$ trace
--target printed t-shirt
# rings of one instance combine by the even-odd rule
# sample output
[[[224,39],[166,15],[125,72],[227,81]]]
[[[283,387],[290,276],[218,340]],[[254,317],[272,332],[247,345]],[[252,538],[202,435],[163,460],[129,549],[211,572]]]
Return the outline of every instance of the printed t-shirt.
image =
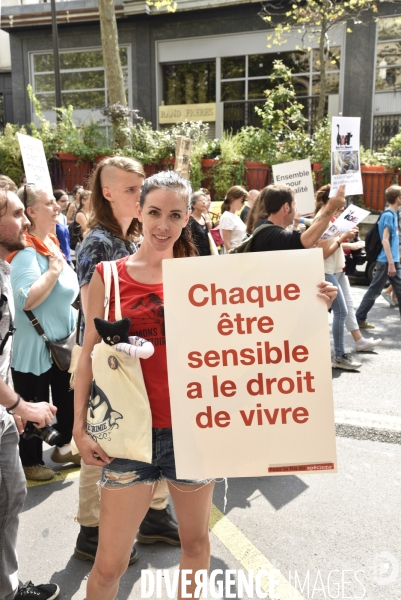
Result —
[[[383,236],[385,227],[388,227],[390,234],[390,240],[389,238],[391,252],[392,256],[394,262],[400,262],[399,243],[399,239],[397,227],[398,223],[398,213],[394,211],[390,210],[385,210],[382,214],[379,221],[378,227],[381,240],[383,240]],[[384,248],[382,248],[376,260],[378,262],[388,262],[388,260],[384,250]]]
[[[194,243],[199,252],[199,256],[209,256],[211,253],[210,249],[208,233],[208,229],[205,220],[203,224],[201,224],[191,215],[189,219],[189,227],[190,227]]]
[[[141,365],[152,414],[152,427],[157,428],[171,428],[171,417],[170,400],[168,383],[164,318],[164,300],[162,284],[145,284],[138,282],[131,278],[127,271],[126,264],[128,256],[116,261],[119,278],[121,305],[121,313],[123,318],[128,317],[131,321],[129,335],[142,337],[154,344],[155,352],[149,359],[141,359]],[[110,296],[109,313],[109,321],[115,321],[115,308],[114,285],[112,281]],[[96,268],[103,280],[104,274],[103,264],[101,262]]]

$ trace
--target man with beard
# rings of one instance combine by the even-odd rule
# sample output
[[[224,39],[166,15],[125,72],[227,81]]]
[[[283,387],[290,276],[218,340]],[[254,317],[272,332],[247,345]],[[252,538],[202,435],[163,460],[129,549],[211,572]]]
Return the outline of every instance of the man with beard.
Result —
[[[18,561],[16,551],[16,546],[19,517],[26,495],[26,480],[20,461],[18,448],[19,434],[23,432],[26,422],[30,421],[40,428],[50,424],[57,409],[46,402],[32,403],[26,402],[8,385],[12,345],[14,304],[10,281],[11,266],[4,260],[10,252],[26,248],[24,233],[29,223],[24,213],[24,206],[8,184],[3,182],[0,186],[0,360],[0,543],[0,600],[20,600],[33,597],[39,600],[53,600],[59,596],[59,587],[55,584],[34,585],[30,581],[22,585],[18,579]]]

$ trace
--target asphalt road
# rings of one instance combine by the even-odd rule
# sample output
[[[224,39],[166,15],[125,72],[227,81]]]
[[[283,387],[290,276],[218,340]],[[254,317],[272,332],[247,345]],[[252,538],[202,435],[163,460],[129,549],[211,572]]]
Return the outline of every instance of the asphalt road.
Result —
[[[216,483],[212,519],[212,570],[233,570],[233,585],[223,586],[222,598],[259,597],[266,592],[271,599],[267,580],[262,580],[261,594],[242,594],[238,571],[246,573],[246,569],[278,569],[276,592],[281,600],[289,598],[364,598],[368,600],[401,600],[401,594],[401,509],[401,445],[337,436],[338,474],[323,474],[237,479],[228,480],[227,505],[224,513],[225,482]],[[20,560],[20,579],[37,582],[54,581],[62,587],[60,598],[80,600],[85,598],[86,579],[91,565],[73,558],[72,554],[79,527],[74,521],[77,506],[78,486],[77,470],[72,470],[63,480],[30,488],[21,520],[18,548]],[[379,299],[368,317],[377,327],[368,334],[383,337],[383,344],[373,352],[358,354],[364,364],[359,373],[333,370],[335,409],[358,411],[362,417],[368,413],[396,418],[401,416],[399,387],[400,321],[398,310],[389,308],[384,299]],[[161,543],[151,546],[137,545],[141,557],[127,572],[121,582],[118,600],[141,600],[141,570],[167,570],[165,577],[172,576],[179,563],[180,550]],[[356,286],[353,290],[356,307],[367,287]],[[164,579],[160,597],[155,590],[150,597],[168,599]],[[347,350],[354,350],[351,336],[346,334]],[[45,454],[46,463],[51,466],[49,449]],[[213,598],[213,588],[206,597]]]

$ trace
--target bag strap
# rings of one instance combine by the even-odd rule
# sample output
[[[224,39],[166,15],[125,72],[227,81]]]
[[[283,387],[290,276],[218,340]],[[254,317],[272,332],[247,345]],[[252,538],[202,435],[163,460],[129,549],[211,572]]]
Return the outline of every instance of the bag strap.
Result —
[[[6,344],[10,336],[12,336],[16,330],[16,328],[14,327],[12,315],[10,309],[9,316],[9,328],[0,344],[0,356],[2,355]],[[5,295],[1,293],[1,294],[0,307],[7,303],[8,305],[8,299]],[[1,288],[0,287],[0,292],[1,292]]]
[[[110,294],[111,282],[111,269],[110,262],[105,261],[103,262],[104,274],[105,293],[104,304],[104,320],[108,321],[109,309]]]
[[[31,324],[34,328],[40,337],[42,337],[45,341],[46,342],[48,341],[44,331],[38,320],[35,316],[33,312],[29,310],[24,311],[30,321]]]
[[[79,344],[80,332],[82,316],[82,311],[80,307],[78,310],[78,314],[76,332],[76,338],[75,342],[78,346]]]
[[[120,294],[118,274],[116,263],[117,262],[114,261],[110,262],[111,268],[113,275],[114,281],[115,303],[115,317],[116,321],[122,319],[120,299]]]

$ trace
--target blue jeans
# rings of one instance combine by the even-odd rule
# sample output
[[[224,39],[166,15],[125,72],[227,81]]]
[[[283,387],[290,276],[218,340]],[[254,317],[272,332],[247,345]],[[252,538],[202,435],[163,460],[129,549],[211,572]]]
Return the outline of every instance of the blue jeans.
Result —
[[[103,468],[102,477],[99,485],[116,488],[121,488],[140,483],[145,484],[152,484],[164,479],[171,482],[183,485],[195,485],[208,483],[213,480],[186,480],[178,479],[176,473],[175,461],[172,432],[172,428],[152,428],[152,463],[147,463],[135,460],[115,458],[111,463]]]
[[[381,293],[385,286],[387,280],[389,278],[399,303],[399,309],[401,315],[401,268],[399,262],[395,263],[396,274],[393,278],[388,276],[388,262],[376,262],[376,271],[369,287],[363,298],[361,303],[356,313],[356,317],[359,323],[360,322],[366,321],[368,313]]]
[[[18,562],[16,550],[17,535],[19,520],[19,514],[22,510],[26,494],[26,481],[19,456],[18,444],[19,436],[12,416],[6,413],[3,420],[0,420],[0,599],[5,600],[13,599],[18,589]]]
[[[333,317],[332,331],[333,335],[335,355],[337,357],[342,357],[345,353],[344,339],[345,323],[348,312],[345,300],[341,289],[335,275],[331,274],[325,274],[325,280],[335,286],[336,286],[338,294],[332,305]]]

